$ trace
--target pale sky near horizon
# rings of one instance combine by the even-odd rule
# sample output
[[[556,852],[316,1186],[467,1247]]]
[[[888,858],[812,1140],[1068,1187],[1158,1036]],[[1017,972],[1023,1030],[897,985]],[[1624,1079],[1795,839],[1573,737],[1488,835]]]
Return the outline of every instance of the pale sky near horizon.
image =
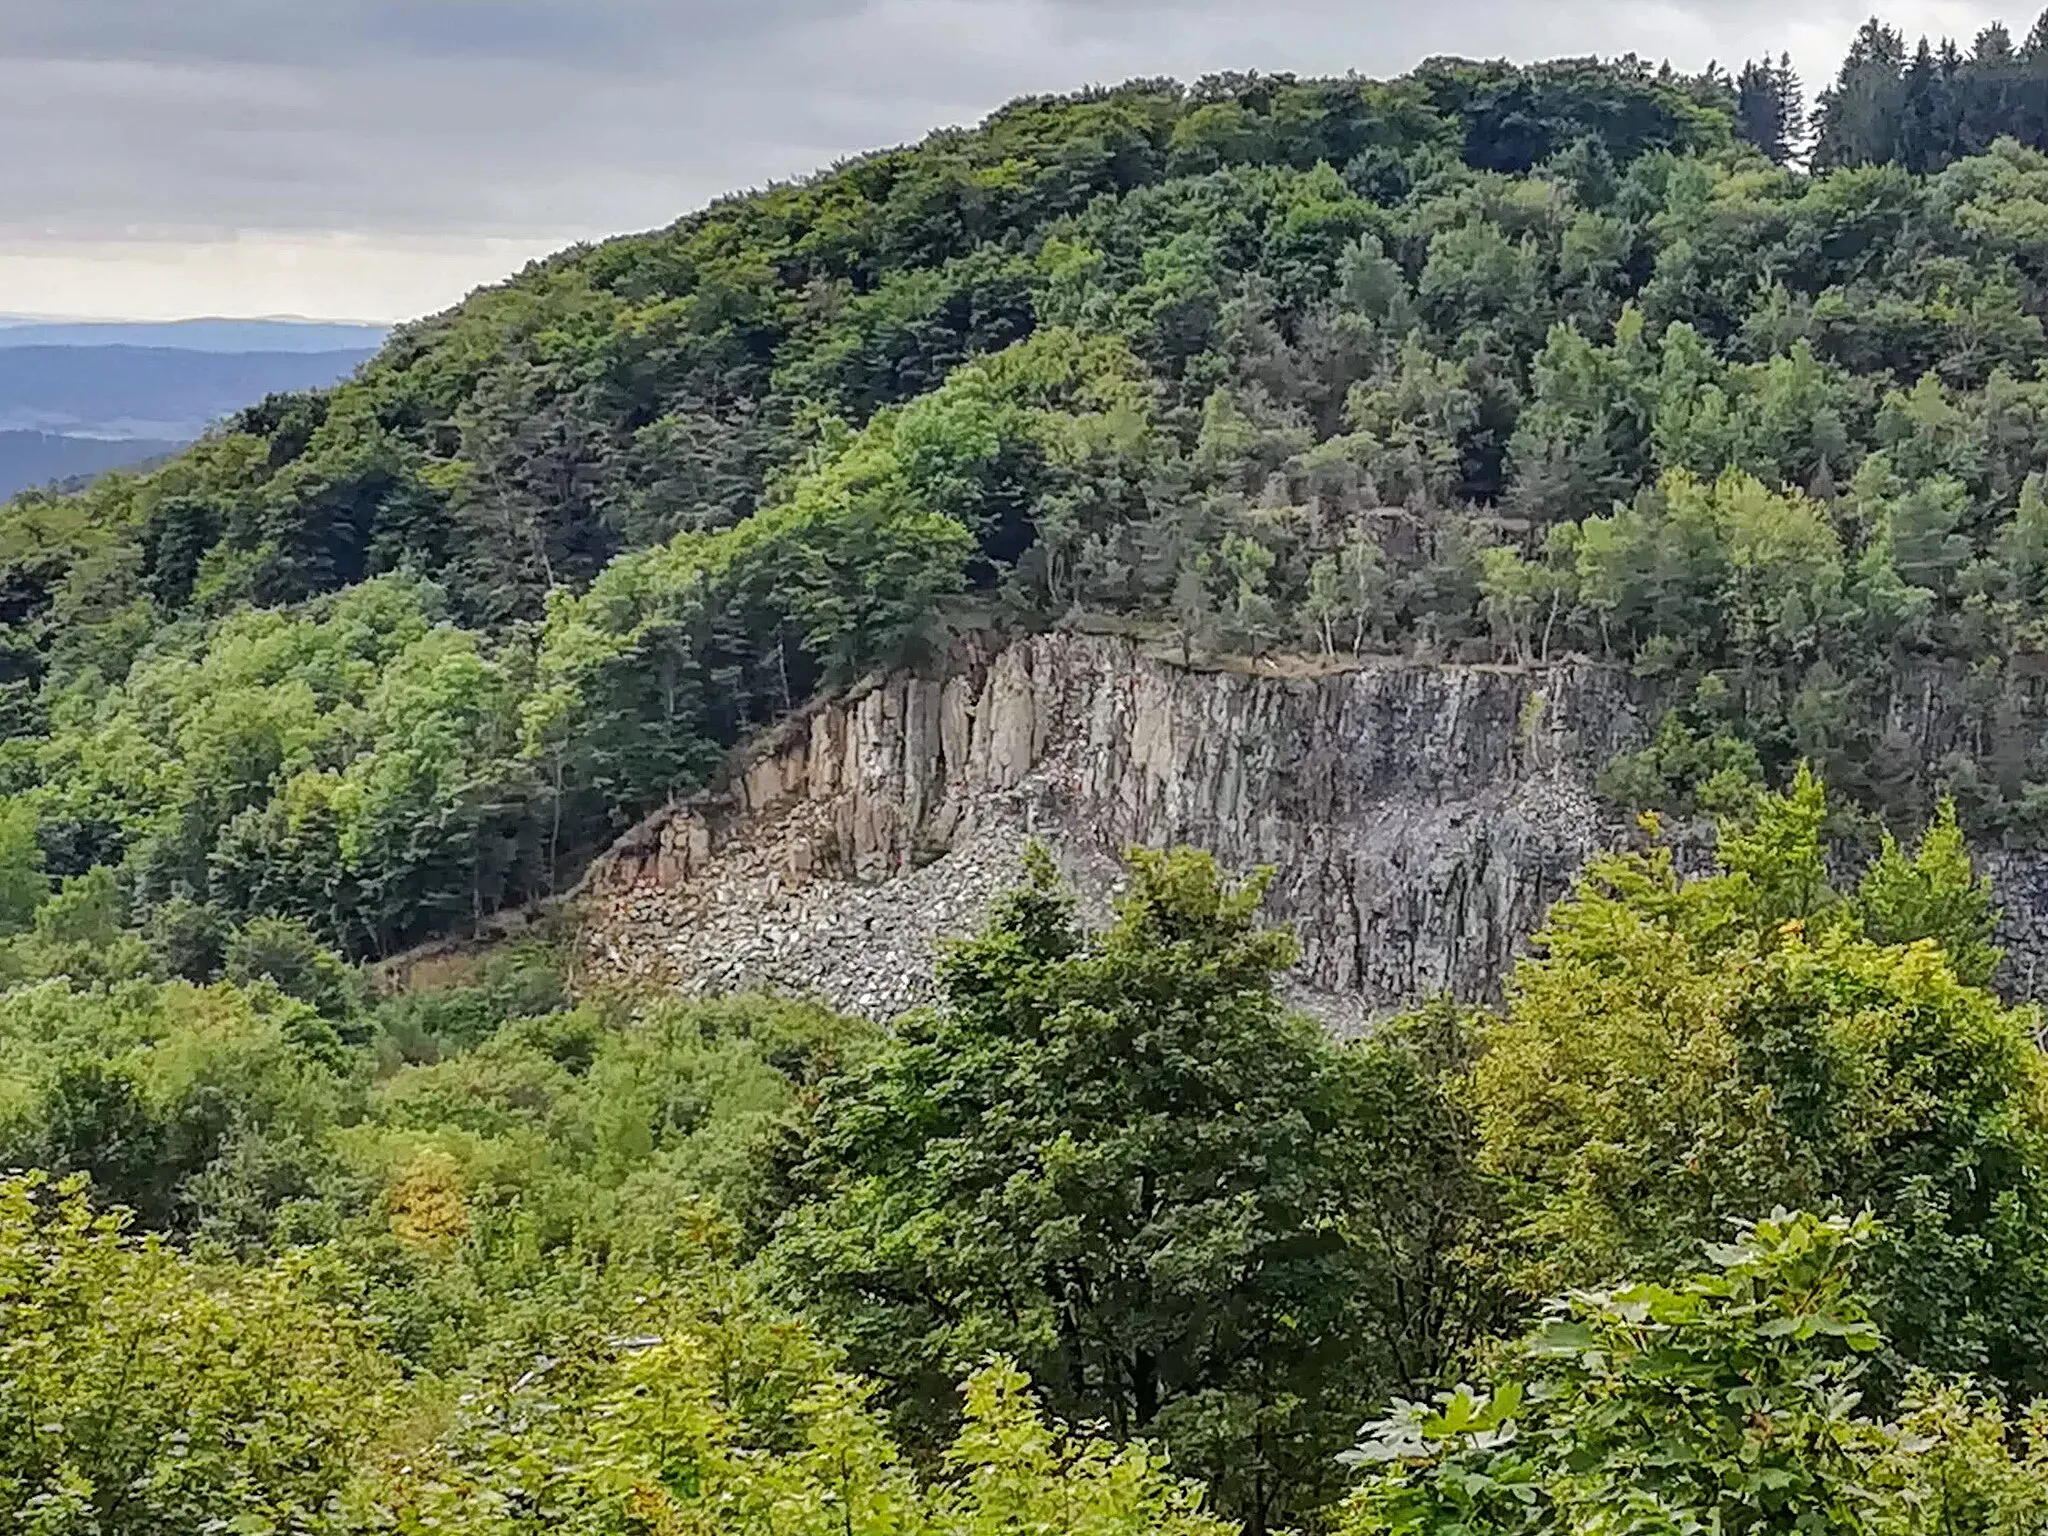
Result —
[[[1395,76],[1432,54],[1522,58],[1633,52],[1689,69],[1789,50],[1812,91],[1827,81],[1873,0],[1441,0],[1429,5],[1366,0],[650,0],[228,0],[0,0],[0,119],[11,150],[0,170],[0,313],[147,319],[278,314],[387,321],[431,312],[571,241],[661,225],[715,197],[979,117],[1017,95],[1151,76],[1245,68]],[[2023,36],[2034,13],[1966,0],[1899,0],[1879,11],[1901,31],[1970,38],[1994,18]]]

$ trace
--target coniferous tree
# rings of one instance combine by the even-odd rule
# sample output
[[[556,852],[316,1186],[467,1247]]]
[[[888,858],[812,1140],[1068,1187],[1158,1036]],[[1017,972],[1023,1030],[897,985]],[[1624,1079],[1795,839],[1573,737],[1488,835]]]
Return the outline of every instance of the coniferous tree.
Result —
[[[2034,25],[2021,48],[2015,66],[2013,121],[2015,134],[2028,144],[2038,145],[2048,139],[2048,11]]]
[[[2021,50],[2023,60],[2032,63],[2048,57],[2048,12],[2044,12],[2036,21]]]
[[[1775,65],[1768,60],[1750,61],[1736,79],[1736,131],[1739,136],[1763,151],[1773,162],[1784,166],[1796,157],[1805,131],[1802,85],[1792,67],[1789,54],[1783,54]]]
[[[1942,61],[1923,36],[1903,79],[1903,111],[1894,130],[1895,157],[1914,173],[1925,174],[1946,162],[1951,137],[1949,76]]]
[[[2008,28],[1996,22],[1978,33],[1969,60],[1962,64],[1954,152],[1960,155],[1979,153],[2001,134],[2014,132],[2021,94],[2018,90],[2022,68]]]
[[[2048,144],[2048,16],[2042,17],[2018,48],[2008,27],[1996,22],[1978,32],[1967,55],[1952,38],[1935,45],[1926,39],[1909,55],[1898,31],[1873,18],[1858,34],[1835,84],[1820,97],[1814,119],[1818,137],[1813,159],[1816,170],[1893,162],[1919,174],[1934,174],[1958,159],[1986,152],[1999,138],[2011,138],[2036,149]],[[1769,86],[1760,67],[1752,65],[1738,84],[1737,133],[1768,149]]]
[[[1905,97],[1905,44],[1901,34],[1874,18],[1859,31],[1833,88],[1821,94],[1817,114],[1818,139],[1814,155],[1815,168],[1822,169],[1886,162],[1898,156],[1898,128]]]
[[[1782,135],[1794,158],[1804,151],[1810,127],[1806,105],[1804,82],[1794,68],[1790,52],[1783,52],[1773,70],[1777,95],[1783,112]]]

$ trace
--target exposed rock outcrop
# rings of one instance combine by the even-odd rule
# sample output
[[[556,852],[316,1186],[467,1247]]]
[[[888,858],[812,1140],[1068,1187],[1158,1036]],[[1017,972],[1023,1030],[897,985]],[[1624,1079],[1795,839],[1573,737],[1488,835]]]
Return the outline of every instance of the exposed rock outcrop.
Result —
[[[1576,660],[1534,669],[1368,661],[1353,666],[1249,671],[1191,667],[1129,639],[1065,633],[965,641],[936,674],[895,673],[814,705],[735,757],[729,789],[651,816],[592,869],[581,908],[586,978],[655,982],[696,994],[770,984],[885,1018],[928,999],[937,941],[973,929],[991,898],[1013,882],[1028,838],[1047,840],[1095,918],[1105,915],[1129,844],[1195,843],[1234,868],[1273,867],[1269,911],[1296,926],[1305,954],[1295,978],[1301,1003],[1345,1031],[1439,992],[1476,1002],[1496,995],[1514,957],[1589,857],[1627,832],[1594,798],[1600,768],[1648,739],[1660,711],[1652,694],[1621,670]],[[2006,991],[2029,998],[2048,988],[2048,856],[1992,849],[1982,857],[2005,909]],[[1936,679],[1906,681],[1887,715],[1888,751],[1929,764],[1965,741],[1966,718]]]
[[[1623,672],[1579,662],[1534,669],[1372,663],[1294,675],[1194,669],[1124,638],[1059,634],[965,644],[938,675],[895,674],[813,707],[736,760],[730,791],[652,817],[593,870],[586,895],[585,958],[591,978],[656,980],[694,993],[770,983],[885,1016],[925,999],[935,939],[971,928],[991,896],[1013,880],[1024,840],[1045,837],[1092,906],[1105,905],[1117,876],[1116,852],[1133,843],[1196,843],[1234,867],[1274,866],[1270,908],[1303,938],[1302,1001],[1341,1028],[1443,990],[1473,1000],[1493,994],[1513,955],[1589,855],[1617,835],[1590,789],[1601,764],[1648,731],[1648,702]]]

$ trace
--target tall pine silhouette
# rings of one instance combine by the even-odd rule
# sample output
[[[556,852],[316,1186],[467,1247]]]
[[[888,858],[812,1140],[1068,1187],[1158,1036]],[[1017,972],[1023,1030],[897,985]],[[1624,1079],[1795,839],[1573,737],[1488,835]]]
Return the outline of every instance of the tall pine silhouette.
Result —
[[[1980,153],[2001,137],[2010,137],[2035,148],[2048,148],[2048,14],[2043,14],[2017,49],[2007,26],[1995,22],[1978,33],[1967,56],[1952,39],[1936,45],[1924,37],[1909,51],[1904,35],[1875,17],[1860,29],[1834,83],[1820,94],[1815,112],[1812,163],[1817,170],[1894,162],[1921,174],[1938,171],[1957,158]],[[1772,121],[1775,102],[1766,66],[1751,65],[1738,82],[1738,132],[1781,162]]]
[[[1803,146],[1806,130],[1803,87],[1788,54],[1783,54],[1775,65],[1768,60],[1748,62],[1737,78],[1737,133],[1781,166],[1795,161]]]

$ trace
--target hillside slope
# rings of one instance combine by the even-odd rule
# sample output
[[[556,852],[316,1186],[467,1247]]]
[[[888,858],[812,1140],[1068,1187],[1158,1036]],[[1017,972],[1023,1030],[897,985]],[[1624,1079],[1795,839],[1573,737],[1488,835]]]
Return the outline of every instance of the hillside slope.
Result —
[[[919,655],[959,601],[1033,624],[1079,613],[1166,624],[1188,656],[1277,653],[1539,667],[1574,654],[1639,675],[1660,721],[1647,744],[1593,774],[1615,806],[1729,807],[1809,758],[1863,811],[1911,822],[1953,792],[1978,832],[2024,842],[2048,824],[2048,777],[2029,681],[2048,625],[2047,383],[2048,249],[2029,210],[2048,200],[2048,157],[2010,140],[1926,174],[1862,165],[1808,178],[1741,140],[1730,82],[1584,61],[1519,68],[1439,61],[1398,82],[1233,77],[1017,102],[984,124],[710,208],[664,231],[565,253],[400,334],[354,379],[330,393],[270,397],[168,467],[70,500],[26,499],[0,517],[6,791],[37,880],[109,869],[133,919],[227,927],[283,913],[353,954],[381,954],[571,882],[586,859],[652,807],[710,781],[732,744],[877,664]],[[1898,677],[1931,664],[1967,681],[1939,751],[1894,726]]]

